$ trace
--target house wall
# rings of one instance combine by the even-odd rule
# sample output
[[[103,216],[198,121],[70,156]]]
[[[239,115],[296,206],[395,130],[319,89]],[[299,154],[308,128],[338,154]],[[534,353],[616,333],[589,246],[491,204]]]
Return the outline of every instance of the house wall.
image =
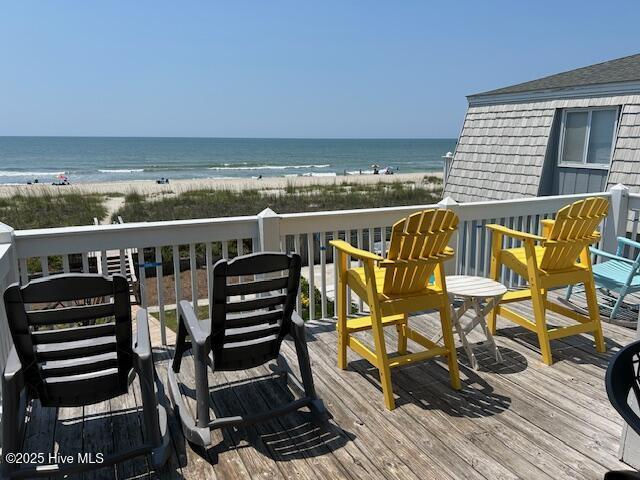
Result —
[[[444,191],[445,196],[450,196],[460,202],[515,198],[562,193],[581,193],[593,189],[601,190],[617,183],[628,185],[635,191],[640,191],[640,111],[640,95],[590,97],[489,105],[470,105],[468,109]],[[572,169],[564,167],[557,167],[557,150],[552,137],[556,115],[559,109],[582,107],[621,105],[623,109],[609,176],[607,170]]]
[[[629,187],[633,193],[640,193],[640,98],[635,97],[639,99],[623,106],[613,158],[607,185],[609,187],[621,183]]]
[[[553,181],[552,191],[551,195],[574,194],[605,191],[607,184],[608,170],[602,169],[596,169],[565,167],[556,166],[556,175]]]

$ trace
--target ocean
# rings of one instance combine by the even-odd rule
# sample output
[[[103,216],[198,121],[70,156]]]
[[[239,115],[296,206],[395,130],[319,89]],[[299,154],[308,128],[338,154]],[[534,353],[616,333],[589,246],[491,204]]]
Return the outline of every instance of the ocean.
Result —
[[[355,175],[372,172],[372,164],[382,168],[391,167],[398,173],[442,171],[442,155],[455,149],[456,139],[254,139],[224,138],[155,138],[117,137],[0,137],[0,184],[23,184],[37,179],[40,183],[52,183],[65,174],[71,183],[153,180],[163,177],[171,179],[264,177],[279,176],[318,176]]]

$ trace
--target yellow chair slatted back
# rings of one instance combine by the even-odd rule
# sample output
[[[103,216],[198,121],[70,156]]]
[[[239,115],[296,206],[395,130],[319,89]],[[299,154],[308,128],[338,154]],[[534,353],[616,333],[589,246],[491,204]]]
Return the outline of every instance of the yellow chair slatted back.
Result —
[[[585,247],[595,242],[600,238],[596,230],[598,226],[607,215],[609,206],[608,200],[604,198],[591,197],[584,200],[578,201],[559,210],[545,244],[545,250],[540,263],[539,268],[546,271],[561,270],[571,268]]]
[[[391,239],[387,257],[380,265],[386,269],[382,294],[396,295],[416,292],[424,289],[439,262],[453,255],[453,250],[447,247],[449,241],[458,224],[458,217],[453,211],[442,209],[431,209],[416,213],[393,224]]]

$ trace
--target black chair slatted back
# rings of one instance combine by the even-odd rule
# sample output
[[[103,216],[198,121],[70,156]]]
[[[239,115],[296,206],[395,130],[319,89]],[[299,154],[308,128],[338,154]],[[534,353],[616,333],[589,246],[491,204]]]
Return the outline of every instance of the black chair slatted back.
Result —
[[[47,277],[30,282],[24,286],[14,284],[5,291],[4,300],[11,334],[24,371],[25,382],[32,396],[38,397],[44,406],[76,406],[105,400],[127,392],[129,372],[133,366],[132,349],[132,324],[128,281],[122,276],[105,277],[94,274],[64,274]],[[29,305],[43,308],[28,309]]]
[[[214,264],[213,271],[212,304],[210,308],[211,327],[210,342],[214,360],[214,370],[235,370],[251,368],[278,357],[281,341],[290,332],[291,320],[299,287],[301,262],[299,255],[279,253],[258,253],[244,256],[230,261],[223,259]],[[250,296],[252,298],[236,300],[232,297]],[[237,283],[229,283],[230,279],[237,280]]]

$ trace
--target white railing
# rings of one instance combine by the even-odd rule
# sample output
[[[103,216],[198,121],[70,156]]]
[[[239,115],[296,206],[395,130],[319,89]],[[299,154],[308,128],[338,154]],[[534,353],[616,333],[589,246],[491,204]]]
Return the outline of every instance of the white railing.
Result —
[[[461,204],[447,198],[437,204],[402,207],[273,215],[269,217],[272,235],[279,235],[278,250],[299,252],[306,261],[309,270],[305,272],[310,285],[308,301],[310,318],[327,317],[328,303],[332,298],[326,293],[333,287],[334,293],[337,288],[337,276],[332,264],[333,252],[327,246],[330,240],[336,238],[345,239],[358,247],[379,253],[385,252],[390,235],[390,227],[398,220],[414,212],[427,208],[449,208],[458,214],[460,222],[452,243],[457,255],[448,267],[449,273],[489,276],[490,256],[490,235],[485,226],[490,223],[498,223],[514,229],[541,234],[541,220],[552,217],[557,210],[577,200],[591,196],[611,197],[611,192],[595,193],[498,201],[476,202]],[[511,288],[523,284],[523,278],[505,270],[501,274],[501,281]],[[506,238],[503,248],[513,248],[520,245],[517,241]],[[314,287],[318,288],[320,312],[315,312],[316,294]],[[354,301],[359,311],[363,311],[363,302],[355,297]],[[316,269],[320,269],[320,276],[316,275]],[[302,300],[299,294],[298,307]]]
[[[4,224],[0,223],[0,296],[8,286],[17,281],[17,270],[14,241],[14,233],[12,228]],[[6,312],[4,302],[0,300],[0,373],[4,373],[4,367],[11,348],[13,343],[8,325]],[[2,411],[2,391],[0,382],[0,415]],[[1,445],[1,425],[0,423],[0,447]]]
[[[611,191],[596,194],[559,196],[458,204],[450,199],[431,205],[305,213],[278,214],[268,209],[255,216],[160,222],[148,222],[17,231],[10,236],[14,239],[13,255],[19,267],[11,274],[25,283],[34,275],[48,275],[57,271],[95,271],[98,267],[89,263],[88,252],[100,252],[103,259],[107,250],[120,251],[121,269],[124,274],[128,249],[137,249],[137,268],[140,303],[156,311],[160,321],[162,343],[166,343],[165,315],[168,310],[174,308],[175,300],[167,303],[165,285],[169,280],[169,292],[178,300],[188,298],[195,306],[207,304],[209,300],[212,266],[216,260],[254,251],[295,251],[303,255],[304,275],[310,285],[305,299],[301,291],[298,297],[298,308],[308,305],[309,318],[326,318],[333,314],[331,307],[337,282],[329,240],[336,238],[345,239],[359,247],[380,253],[386,251],[392,224],[409,214],[427,208],[450,208],[458,214],[460,221],[458,232],[451,241],[457,256],[448,266],[450,273],[487,276],[489,272],[490,240],[486,223],[499,223],[512,228],[540,233],[540,220],[551,217],[558,209],[578,199],[595,195],[611,197],[612,211],[603,230],[603,248],[614,248],[616,235],[626,233],[626,223],[618,219],[629,217],[629,212],[640,220],[640,196],[629,195],[626,187],[615,187]],[[503,271],[502,281],[511,286],[518,286],[522,280]],[[354,296],[353,302],[359,310],[363,309],[362,302]],[[517,246],[516,243],[506,243],[504,247]],[[171,270],[186,275],[172,274]]]
[[[165,269],[173,269],[173,290],[176,302],[185,298],[185,294],[196,307],[201,301],[198,289],[206,284],[206,291],[210,291],[211,277],[211,267],[214,262],[214,253],[218,253],[217,257],[229,258],[229,252],[239,254],[251,252],[256,243],[258,230],[255,216],[163,222],[134,223],[15,231],[15,241],[21,282],[26,283],[33,274],[46,276],[52,273],[51,265],[58,265],[61,272],[79,271],[89,272],[95,269],[89,262],[89,251],[100,252],[99,258],[106,262],[106,250],[116,250],[120,252],[120,272],[126,275],[127,250],[137,248],[137,264],[131,271],[137,273],[140,303],[144,307],[151,305],[156,306],[160,322],[162,343],[166,344],[165,318],[167,306],[165,300]],[[190,273],[187,288],[183,288],[182,276],[174,273],[184,271],[187,261]],[[151,284],[155,276],[155,295],[150,298],[148,290]],[[106,272],[106,264],[101,269]]]

